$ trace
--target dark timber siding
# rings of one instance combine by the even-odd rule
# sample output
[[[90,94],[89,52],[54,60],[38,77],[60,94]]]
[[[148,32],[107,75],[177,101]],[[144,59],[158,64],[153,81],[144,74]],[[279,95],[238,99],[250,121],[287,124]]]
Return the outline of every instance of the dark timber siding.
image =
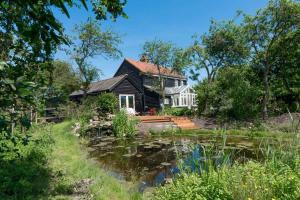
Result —
[[[116,76],[125,75],[123,74],[128,74],[128,78],[129,78],[134,82],[136,86],[138,86],[141,91],[143,89],[142,76],[138,70],[125,60],[121,65],[115,75]]]
[[[116,94],[119,100],[119,94],[134,94],[135,96],[135,110],[138,112],[143,112],[143,102],[142,93],[127,79],[125,79],[115,87],[112,91],[112,92]]]
[[[145,108],[146,112],[149,108],[154,108],[152,107],[159,108],[160,106],[159,99],[159,95],[155,92],[145,89],[144,91],[145,97]]]
[[[158,85],[159,81],[158,82],[159,78],[157,77],[150,76],[148,75],[144,75],[144,85],[145,85],[149,86]],[[177,79],[165,78],[165,86],[168,87],[175,87],[175,81],[179,81]]]
[[[149,75],[145,75],[143,76],[144,78],[144,85],[151,86],[153,86],[155,83],[155,77],[147,76]],[[157,81],[158,83],[158,80]]]
[[[166,78],[165,81],[165,86],[168,87],[175,87],[175,79]]]
[[[135,103],[136,111],[139,112],[148,111],[149,108],[160,108],[159,96],[158,93],[149,90],[144,87],[144,85],[153,86],[157,85],[158,76],[152,76],[149,74],[143,74],[136,68],[128,62],[125,59],[114,76],[119,76],[124,74],[128,74],[128,77],[119,84],[113,91],[115,93],[119,96],[119,94],[135,94]],[[180,80],[176,78],[165,78],[165,87],[175,87],[175,81]],[[186,80],[184,80],[184,84],[186,85]]]

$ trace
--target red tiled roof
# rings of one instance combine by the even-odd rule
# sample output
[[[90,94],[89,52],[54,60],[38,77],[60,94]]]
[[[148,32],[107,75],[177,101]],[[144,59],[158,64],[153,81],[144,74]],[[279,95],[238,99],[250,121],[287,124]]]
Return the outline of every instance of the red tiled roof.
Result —
[[[144,73],[147,73],[155,75],[159,75],[159,72],[157,68],[154,64],[145,62],[137,61],[136,61],[132,59],[126,58],[125,60],[131,64],[140,71]],[[161,67],[161,74],[165,76],[173,77],[177,78],[181,78],[185,79],[187,77],[185,77],[181,74],[175,71],[173,71],[167,68],[163,67]]]

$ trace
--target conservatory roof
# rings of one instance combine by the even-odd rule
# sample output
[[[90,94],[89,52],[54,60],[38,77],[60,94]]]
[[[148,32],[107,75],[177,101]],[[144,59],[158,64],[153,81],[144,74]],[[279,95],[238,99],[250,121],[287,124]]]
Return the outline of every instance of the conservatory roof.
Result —
[[[165,87],[165,93],[166,95],[177,94],[182,92],[186,89],[190,87],[187,85],[181,85],[183,86],[173,87]]]

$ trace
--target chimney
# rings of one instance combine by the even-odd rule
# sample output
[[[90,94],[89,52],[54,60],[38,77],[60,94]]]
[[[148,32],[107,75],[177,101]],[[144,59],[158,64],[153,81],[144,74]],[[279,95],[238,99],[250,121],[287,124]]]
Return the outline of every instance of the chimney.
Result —
[[[146,62],[146,64],[149,60],[147,55],[145,54],[143,54],[140,59],[141,62]]]

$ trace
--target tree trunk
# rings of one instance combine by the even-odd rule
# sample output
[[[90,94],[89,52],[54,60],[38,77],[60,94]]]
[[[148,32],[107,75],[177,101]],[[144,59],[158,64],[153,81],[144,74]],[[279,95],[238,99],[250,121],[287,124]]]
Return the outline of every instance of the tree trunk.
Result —
[[[160,101],[163,101],[161,102],[163,103],[159,102],[161,103],[162,114],[164,111],[164,105],[165,95],[164,86],[163,79],[161,73],[160,67],[158,64],[157,67],[159,74],[159,85],[160,95],[159,93],[160,97]]]
[[[268,112],[269,96],[270,91],[269,85],[268,72],[268,70],[269,72],[268,67],[267,68],[264,72],[263,79],[264,88],[263,105],[263,109],[262,114],[263,120],[266,120],[268,117]]]
[[[209,111],[209,101],[208,103],[209,93],[210,87],[208,86],[211,86],[212,82],[212,73],[211,75],[208,71],[207,76],[207,87],[209,88],[206,88],[205,95],[205,103],[204,112],[203,110],[204,114],[207,114]]]

